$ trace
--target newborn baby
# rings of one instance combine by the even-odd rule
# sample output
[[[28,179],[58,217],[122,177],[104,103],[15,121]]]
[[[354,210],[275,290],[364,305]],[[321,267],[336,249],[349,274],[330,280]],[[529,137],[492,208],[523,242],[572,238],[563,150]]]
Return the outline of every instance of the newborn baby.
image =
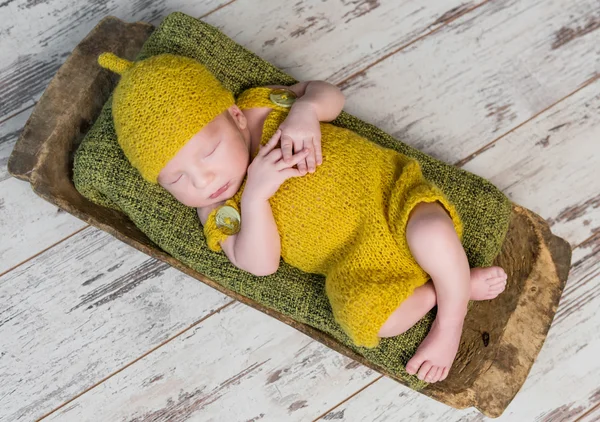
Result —
[[[393,337],[405,332],[437,304],[437,315],[429,333],[405,367],[408,372],[430,383],[446,379],[457,352],[469,300],[491,300],[504,290],[507,276],[502,267],[470,268],[461,242],[463,226],[456,210],[438,187],[423,178],[418,161],[380,146],[347,129],[328,124],[341,112],[345,99],[338,87],[318,80],[291,85],[250,88],[235,98],[205,67],[193,59],[169,54],[154,56],[134,64],[106,52],[98,58],[101,65],[123,75],[113,94],[113,115],[119,143],[128,159],[148,182],[158,183],[184,205],[196,208],[211,250],[224,253],[234,266],[261,277],[276,272],[281,259],[303,271],[325,275],[325,288],[336,320],[357,346],[376,347],[381,337]],[[152,108],[152,114],[140,112],[142,108]]]

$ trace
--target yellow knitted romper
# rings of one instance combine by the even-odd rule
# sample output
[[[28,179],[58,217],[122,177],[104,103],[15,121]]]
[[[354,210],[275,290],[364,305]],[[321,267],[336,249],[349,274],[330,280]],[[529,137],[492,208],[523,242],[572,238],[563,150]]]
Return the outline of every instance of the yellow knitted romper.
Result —
[[[323,163],[312,173],[285,181],[270,202],[281,240],[281,254],[284,261],[306,272],[323,274],[326,278],[326,292],[336,320],[356,345],[371,348],[379,344],[378,331],[390,315],[415,289],[428,281],[429,276],[417,263],[410,252],[405,236],[405,229],[410,211],[418,203],[439,201],[450,214],[459,237],[462,242],[463,225],[456,210],[438,187],[424,179],[418,161],[390,149],[382,147],[351,131],[328,123],[321,123]],[[286,117],[289,110],[274,103],[269,98],[271,88],[259,87],[244,91],[235,102],[242,109],[261,107],[273,108],[264,122],[261,145],[266,144]],[[209,247],[216,251],[221,250],[219,244],[226,236],[207,229],[209,221],[205,227]],[[238,209],[245,181],[238,193],[226,203]],[[214,219],[214,211],[208,219]]]

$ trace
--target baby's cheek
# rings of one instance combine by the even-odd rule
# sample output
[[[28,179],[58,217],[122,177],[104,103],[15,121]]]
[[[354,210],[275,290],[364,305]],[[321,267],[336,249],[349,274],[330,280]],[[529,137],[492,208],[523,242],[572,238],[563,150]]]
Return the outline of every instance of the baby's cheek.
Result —
[[[200,207],[206,205],[202,203],[202,198],[199,198],[197,194],[196,195],[186,192],[183,193],[179,193],[177,197],[176,198],[180,202],[187,206],[192,207]]]
[[[184,205],[189,206],[193,206],[188,204],[190,203],[188,196],[184,193],[181,192],[176,189],[172,188],[166,188],[166,189],[176,200]]]
[[[230,163],[234,165],[236,170],[240,172],[245,172],[250,162],[250,155],[248,150],[239,150],[235,156],[230,159]]]

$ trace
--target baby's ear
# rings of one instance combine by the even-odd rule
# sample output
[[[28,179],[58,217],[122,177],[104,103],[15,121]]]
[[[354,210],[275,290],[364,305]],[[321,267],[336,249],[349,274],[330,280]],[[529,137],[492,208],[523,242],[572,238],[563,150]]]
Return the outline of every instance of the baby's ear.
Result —
[[[238,106],[234,104],[235,105],[231,105],[228,109],[229,114],[232,119],[240,129],[245,129],[247,126],[247,120],[245,116],[241,110]]]

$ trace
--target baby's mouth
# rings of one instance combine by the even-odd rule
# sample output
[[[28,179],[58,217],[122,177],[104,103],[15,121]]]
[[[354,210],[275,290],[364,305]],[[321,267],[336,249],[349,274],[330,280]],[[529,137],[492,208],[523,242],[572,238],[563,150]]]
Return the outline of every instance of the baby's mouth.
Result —
[[[229,187],[229,182],[228,182],[224,185],[210,196],[211,199],[214,199],[218,197],[226,191]]]

